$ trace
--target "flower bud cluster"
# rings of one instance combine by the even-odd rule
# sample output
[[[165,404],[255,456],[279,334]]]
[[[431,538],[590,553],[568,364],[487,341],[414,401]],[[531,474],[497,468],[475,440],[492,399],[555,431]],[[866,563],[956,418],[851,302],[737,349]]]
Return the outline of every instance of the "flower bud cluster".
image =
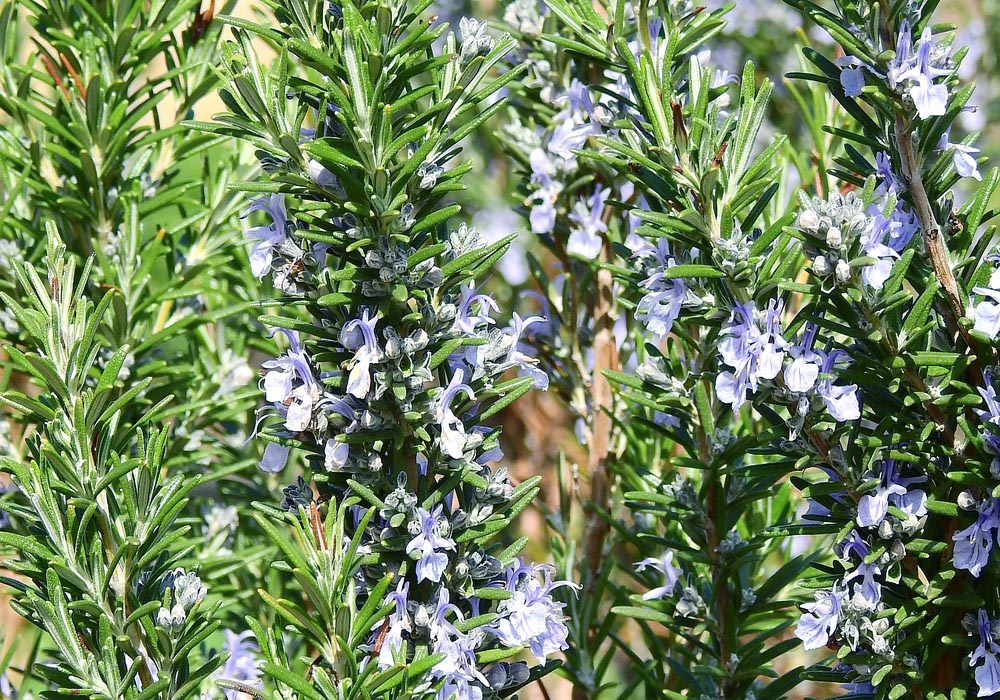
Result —
[[[207,589],[195,572],[187,572],[184,568],[177,568],[167,574],[162,581],[160,586],[163,597],[163,606],[158,610],[156,619],[157,625],[175,634],[182,630],[192,609],[206,597]]]

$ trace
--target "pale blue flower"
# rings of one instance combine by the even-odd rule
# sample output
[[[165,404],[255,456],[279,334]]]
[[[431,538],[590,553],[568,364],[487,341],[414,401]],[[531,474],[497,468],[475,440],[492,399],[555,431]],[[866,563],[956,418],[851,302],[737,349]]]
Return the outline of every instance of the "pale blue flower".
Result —
[[[583,123],[583,116],[585,115],[589,118],[587,123],[589,132],[598,135],[602,134],[602,129],[595,115],[595,106],[588,88],[579,79],[573,78],[564,98],[567,103],[566,109],[555,116],[555,119],[565,119],[577,124]]]
[[[254,211],[264,211],[271,217],[272,221],[270,225],[251,227],[246,232],[247,238],[255,242],[250,253],[250,262],[252,272],[257,279],[261,279],[270,270],[275,248],[282,244],[287,238],[287,217],[284,201],[284,194],[278,193],[256,199],[240,216],[244,218]]]
[[[882,215],[881,211],[874,211],[873,232],[870,239],[883,243],[895,253],[901,253],[920,229],[919,223],[914,213],[899,201],[888,219]]]
[[[839,624],[846,592],[836,583],[831,591],[818,591],[814,594],[815,602],[802,605],[805,611],[802,615],[795,631],[796,637],[803,641],[803,645],[806,650],[820,649],[826,645]]]
[[[978,162],[975,156],[980,153],[980,149],[960,143],[950,143],[949,146],[953,151],[953,163],[957,173],[963,177],[971,177],[978,181],[982,181],[982,176],[978,168]]]
[[[896,45],[896,55],[890,64],[887,75],[890,86],[894,89],[903,86],[913,102],[919,117],[923,119],[946,114],[948,101],[948,89],[946,85],[933,83],[935,79],[949,74],[950,70],[937,68],[932,60],[931,53],[935,47],[930,27],[925,27],[914,51],[909,23],[904,21],[899,32]]]
[[[824,353],[824,361],[820,371],[824,378],[820,380],[816,387],[816,392],[822,399],[827,410],[836,421],[841,422],[860,418],[860,407],[857,395],[857,385],[833,385],[834,368],[838,359],[846,354],[839,350],[834,350],[829,353]]]
[[[535,148],[529,156],[529,163],[532,171],[530,180],[532,184],[537,185],[538,189],[528,200],[533,203],[529,215],[532,231],[537,234],[551,234],[555,225],[556,213],[554,205],[562,189],[562,185],[554,179],[556,169],[548,155],[542,148]]]
[[[852,56],[844,56],[836,60],[835,64],[841,68],[840,79],[840,83],[846,96],[851,97],[856,97],[861,95],[865,83],[864,70],[867,66],[857,58]]]
[[[886,151],[881,151],[875,156],[876,164],[875,175],[878,183],[874,193],[877,197],[884,197],[889,194],[899,194],[903,189],[903,184],[894,172],[890,155]]]
[[[913,517],[921,517],[927,514],[926,506],[927,496],[921,489],[908,489],[911,484],[925,482],[927,477],[922,476],[907,478],[901,477],[899,467],[894,459],[882,459],[879,474],[879,482],[875,489],[863,494],[858,503],[857,524],[863,527],[878,527],[888,514],[889,507],[893,506]]]
[[[494,323],[489,312],[498,312],[499,308],[491,296],[487,294],[477,294],[475,288],[470,284],[464,284],[461,289],[460,299],[453,328],[463,334],[474,335],[480,328]]]
[[[735,305],[728,322],[721,332],[724,338],[719,347],[723,362],[733,370],[719,373],[716,382],[716,390],[720,400],[731,405],[735,412],[745,402],[747,391],[755,392],[761,379],[770,380],[775,378],[781,370],[788,344],[781,335],[780,316],[784,301],[771,299],[764,317],[764,329],[760,328],[756,318],[757,310],[753,301]]]
[[[823,363],[823,357],[812,349],[814,344],[818,329],[815,323],[810,322],[806,324],[802,339],[795,345],[790,348],[788,353],[792,361],[785,367],[783,376],[786,387],[791,391],[801,393],[810,391],[814,387]]]
[[[535,324],[544,324],[547,320],[540,316],[531,316],[523,318],[514,311],[508,331],[510,338],[510,347],[508,351],[507,361],[518,365],[522,376],[529,376],[534,378],[534,389],[545,390],[549,387],[548,374],[538,366],[537,359],[526,354],[521,348],[521,336],[527,328]]]
[[[274,442],[268,442],[258,466],[262,470],[269,473],[277,473],[283,470],[287,463],[290,447]]]
[[[455,550],[455,544],[453,540],[440,534],[443,528],[441,520],[443,507],[439,505],[431,512],[421,508],[416,509],[418,521],[415,535],[406,546],[406,554],[417,560],[416,567],[416,574],[418,582],[425,580],[435,582],[440,580],[448,564],[448,555],[439,550]]]
[[[438,592],[438,602],[431,624],[432,653],[444,653],[444,658],[434,666],[431,672],[434,679],[444,679],[444,683],[437,696],[437,700],[481,700],[483,696],[483,688],[488,686],[488,682],[476,665],[475,651],[468,636],[460,632],[445,616],[449,613],[454,613],[458,619],[463,619],[457,607],[449,602],[450,595],[446,588],[441,587]]]
[[[572,151],[581,149],[592,132],[592,128],[589,124],[583,123],[565,113],[551,134],[547,147],[548,154],[560,159],[568,167],[574,167],[578,156]]]
[[[379,668],[384,669],[395,665],[397,657],[402,649],[404,641],[403,634],[411,632],[411,625],[410,618],[406,610],[409,590],[409,583],[402,579],[398,582],[396,590],[388,594],[385,604],[394,604],[394,608],[387,618],[387,630],[383,638],[381,648],[378,653],[377,662]],[[380,621],[376,624],[376,628],[381,628],[384,622]]]
[[[977,389],[987,405],[987,410],[977,409],[978,416],[986,429],[982,435],[983,442],[987,451],[994,456],[993,463],[991,469],[994,473],[1000,472],[1000,428],[1000,403],[998,403],[996,391],[993,385],[993,375],[988,369],[984,374],[984,388]]]
[[[464,373],[463,369],[458,369],[454,373],[448,385],[442,391],[435,401],[434,413],[441,432],[440,444],[442,452],[454,459],[462,458],[466,440],[466,432],[463,422],[454,413],[451,409],[451,403],[459,394],[463,393],[467,395],[469,399],[475,400],[475,394],[470,386],[463,383]]]
[[[554,600],[551,593],[557,587],[575,585],[567,581],[552,581],[552,567],[529,564],[525,565],[519,559],[507,570],[507,590],[513,595],[500,603],[496,611],[501,616],[489,629],[505,646],[512,647],[526,646],[539,661],[544,663],[547,657],[567,648],[568,631],[564,623],[563,604]]]
[[[664,584],[653,588],[642,595],[643,600],[658,600],[672,595],[681,574],[681,570],[672,564],[675,553],[673,550],[667,550],[658,558],[646,558],[636,564],[636,570],[641,572],[650,567],[664,576]]]
[[[974,577],[978,578],[983,568],[988,565],[991,551],[1000,525],[1000,501],[996,499],[989,499],[980,504],[978,517],[972,525],[954,534],[952,538],[955,543],[954,548],[954,566],[958,569],[968,570]]]
[[[265,400],[271,403],[279,404],[285,402],[292,393],[294,386],[297,382],[310,383],[315,382],[308,358],[301,344],[297,331],[280,328],[274,331],[271,335],[280,331],[288,338],[290,347],[288,351],[276,359],[263,362],[261,366],[265,373],[261,381],[261,386],[265,392]]]
[[[882,236],[884,230],[874,227],[862,243],[863,249],[866,255],[876,259],[874,263],[865,267],[862,271],[862,281],[877,291],[881,290],[891,274],[893,265],[898,253],[887,245],[883,240]]]
[[[260,651],[251,631],[245,631],[238,634],[228,630],[223,630],[225,639],[222,652],[230,654],[225,663],[215,674],[218,678],[239,682],[248,686],[260,688],[262,684],[261,679],[262,674],[261,667],[264,662],[260,655]],[[236,700],[241,695],[237,690],[225,689],[224,694],[227,700]]]
[[[875,611],[881,601],[882,591],[881,584],[877,577],[882,573],[880,567],[875,563],[866,563],[865,559],[868,555],[870,550],[867,544],[856,531],[852,531],[848,537],[837,546],[839,556],[850,561],[853,557],[858,559],[857,567],[842,580],[853,593],[853,605],[861,610]]]
[[[685,283],[680,279],[668,279],[664,276],[667,270],[675,265],[675,259],[671,256],[667,239],[659,238],[654,255],[659,265],[639,284],[646,292],[636,305],[635,318],[644,324],[649,332],[659,341],[670,333],[673,323],[679,316],[687,291]]]
[[[974,668],[974,676],[978,689],[977,697],[988,697],[1000,692],[1000,646],[996,641],[996,623],[991,620],[984,609],[979,609],[977,615],[977,629],[980,640],[979,644],[969,657],[970,666]],[[980,661],[984,662],[981,666],[977,665]]]
[[[567,244],[567,252],[592,260],[599,256],[603,245],[601,234],[607,231],[607,224],[603,219],[605,208],[605,204],[611,192],[610,188],[602,188],[598,185],[589,199],[578,201],[568,218],[574,223]]]
[[[949,132],[945,131],[936,146],[937,151],[952,151],[953,164],[957,173],[963,177],[971,177],[981,182],[982,177],[979,171],[976,155],[980,153],[980,149],[961,143],[950,143]]]
[[[11,684],[6,671],[4,671],[0,676],[0,700],[17,700],[18,694]]]
[[[283,418],[285,428],[292,434],[306,430],[311,423],[314,411],[322,402],[321,388],[313,375],[307,356],[302,347],[297,332],[279,328],[275,332],[280,331],[288,337],[290,345],[289,350],[278,358],[261,363],[265,373],[261,383],[265,391],[265,398]],[[271,452],[276,456],[278,452]]]
[[[324,447],[324,466],[331,471],[343,469],[347,464],[350,454],[350,445],[346,442],[339,441],[332,437],[326,440]],[[331,413],[338,414],[349,422],[343,430],[343,434],[349,434],[358,429],[360,425],[356,417],[354,408],[345,400],[330,396],[324,403],[324,409]]]
[[[858,567],[844,578],[845,583],[854,582],[853,591],[853,605],[861,610],[874,611],[878,608],[881,599],[882,591],[880,583],[876,577],[881,575],[881,569],[876,563],[858,563]]]
[[[377,317],[371,315],[370,309],[364,308],[360,318],[351,320],[344,324],[339,336],[340,342],[347,350],[356,352],[351,361],[351,368],[348,378],[347,390],[349,394],[359,399],[366,399],[371,389],[372,379],[370,366],[378,361],[381,353],[376,334]]]
[[[970,310],[974,319],[974,330],[985,334],[995,340],[1000,333],[1000,269],[991,275],[987,287],[974,287],[972,292],[985,298],[981,301],[972,305]]]

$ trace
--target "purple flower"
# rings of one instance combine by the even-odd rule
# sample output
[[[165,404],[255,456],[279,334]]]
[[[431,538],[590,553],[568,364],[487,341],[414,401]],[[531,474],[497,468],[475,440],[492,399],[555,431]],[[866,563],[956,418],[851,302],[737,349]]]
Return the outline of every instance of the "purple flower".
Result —
[[[919,517],[926,515],[926,494],[921,490],[908,490],[909,484],[925,482],[927,477],[902,478],[896,461],[892,459],[882,459],[878,485],[875,489],[862,495],[858,503],[857,524],[863,527],[878,527],[888,514],[889,505],[894,506],[910,516]]]
[[[328,471],[339,470],[345,467],[350,455],[350,447],[348,443],[339,441],[334,438],[328,438],[324,446],[324,465]],[[324,403],[324,407],[328,412],[338,414],[349,421],[342,433],[349,434],[355,431],[360,425],[356,418],[354,409],[345,400],[330,396]]]
[[[913,102],[919,117],[923,119],[946,114],[948,99],[948,89],[946,85],[933,83],[936,78],[950,74],[950,70],[936,68],[933,64],[931,53],[935,47],[930,27],[926,27],[917,43],[916,51],[913,50],[911,31],[909,23],[904,21],[900,29],[896,44],[896,55],[889,66],[887,75],[889,84],[893,89],[902,86]]]
[[[673,558],[675,553],[671,550],[666,550],[661,557],[644,559],[636,564],[636,571],[643,572],[647,567],[652,568],[664,575],[664,584],[649,590],[642,596],[643,600],[662,599],[672,594],[682,570],[672,565]]]
[[[611,192],[610,188],[601,189],[599,185],[595,189],[594,194],[587,200],[579,200],[568,218],[575,224],[570,234],[567,244],[567,252],[589,259],[596,259],[600,254],[603,243],[600,234],[607,231],[607,224],[603,219],[605,204]]]
[[[340,342],[347,350],[355,352],[351,365],[347,388],[348,393],[358,399],[365,399],[372,388],[371,365],[379,360],[380,350],[375,332],[376,330],[377,318],[370,315],[370,309],[364,308],[361,318],[351,320],[344,324],[339,336]]]
[[[383,669],[395,665],[397,656],[403,647],[403,634],[411,630],[410,618],[406,611],[409,588],[409,583],[401,579],[395,591],[388,594],[385,604],[394,604],[394,610],[388,615],[388,626],[377,659],[378,668]],[[384,624],[380,621],[375,626],[380,628]]]
[[[264,663],[259,654],[259,647],[253,639],[253,632],[247,631],[237,634],[228,630],[224,630],[225,641],[223,651],[230,654],[224,665],[216,672],[216,676],[222,679],[239,682],[254,687],[261,687],[261,672],[260,667]],[[224,693],[227,700],[237,700],[239,694],[237,690],[225,689]]]
[[[876,166],[875,173],[878,184],[874,192],[877,197],[884,197],[889,194],[899,194],[903,189],[903,184],[895,174],[893,169],[890,155],[883,151],[876,154]]]
[[[863,560],[868,556],[870,550],[867,544],[856,531],[852,530],[851,534],[837,547],[839,556],[849,561],[856,557],[859,561],[856,569],[844,577],[843,581],[853,592],[853,605],[861,610],[873,611],[877,609],[881,599],[881,585],[876,577],[881,575],[881,568],[875,563],[867,563]],[[853,582],[853,586],[848,585]]]
[[[293,434],[307,429],[311,423],[314,410],[322,401],[321,390],[312,373],[307,356],[301,346],[297,332],[277,328],[289,338],[290,348],[286,353],[278,358],[262,363],[265,375],[261,382],[265,392],[265,400],[271,403],[280,415],[284,417],[284,427]],[[272,457],[277,457],[277,452],[272,452]]]
[[[567,166],[574,167],[577,156],[573,151],[582,148],[593,131],[593,126],[582,123],[563,112],[563,117],[551,134],[547,148],[547,153],[565,162]]]
[[[482,687],[489,683],[476,666],[475,651],[468,636],[460,632],[445,616],[452,611],[461,619],[461,615],[457,607],[450,603],[448,589],[440,587],[437,607],[431,623],[432,654],[442,653],[446,656],[435,665],[431,672],[434,679],[444,679],[444,683],[437,696],[437,700],[481,700],[483,696]]]
[[[470,284],[464,284],[461,289],[461,294],[456,317],[452,328],[462,333],[472,335],[482,326],[491,324],[495,321],[490,317],[490,312],[499,312],[499,307],[489,294],[477,294],[474,287]]]
[[[785,367],[783,376],[786,387],[791,391],[801,393],[810,391],[814,387],[823,363],[823,357],[812,349],[818,329],[815,323],[810,322],[806,324],[803,336],[799,343],[791,347],[788,353],[792,360],[790,364]]]
[[[994,288],[994,274],[991,278],[989,287],[973,287],[973,292],[987,298],[973,305],[971,309],[975,321],[974,330],[985,334],[994,341],[1000,333],[1000,290]]]
[[[893,212],[889,218],[884,217],[879,209],[874,211],[874,222],[870,236],[865,243],[874,249],[879,244],[884,244],[894,253],[898,254],[902,252],[919,230],[919,223],[912,211],[906,208],[902,202],[898,202]],[[894,258],[897,256],[881,251],[886,257]],[[884,280],[876,287],[880,290]],[[891,260],[889,260],[889,270],[891,270]]]
[[[546,324],[546,319],[540,316],[530,316],[523,319],[514,311],[508,331],[510,338],[510,347],[508,351],[507,361],[518,365],[522,375],[534,377],[534,389],[547,390],[549,383],[548,374],[538,366],[537,359],[528,355],[521,350],[521,337],[526,328],[534,324]]]
[[[851,697],[860,696],[866,698],[874,695],[875,691],[874,685],[868,681],[855,681],[842,684],[842,687],[845,694],[841,697]]]
[[[857,393],[857,385],[834,385],[832,379],[834,367],[840,356],[846,354],[839,350],[834,350],[824,356],[821,373],[825,378],[821,379],[816,388],[817,393],[822,399],[829,413],[837,422],[860,419],[860,408]]]
[[[950,143],[949,132],[944,132],[935,148],[939,151],[946,151],[952,148],[952,159],[956,172],[963,177],[971,177],[981,181],[982,177],[978,169],[978,162],[975,156],[980,153],[980,149],[961,143]]]
[[[552,581],[552,567],[529,564],[525,565],[518,559],[507,571],[507,590],[512,594],[510,598],[501,602],[496,610],[500,617],[489,630],[507,647],[526,647],[543,664],[548,656],[567,648],[568,631],[563,620],[563,604],[552,599],[551,591],[560,586],[575,585],[567,581]],[[540,581],[538,573],[543,574]]]
[[[562,188],[561,184],[554,179],[556,169],[554,164],[544,150],[536,147],[529,156],[529,162],[532,172],[530,180],[532,184],[538,185],[539,188],[529,201],[534,201],[529,217],[533,232],[537,234],[551,233],[554,227],[556,214],[554,204]]]
[[[272,442],[268,442],[258,466],[262,470],[269,473],[277,473],[283,470],[287,463],[290,447]]]
[[[815,602],[802,605],[805,611],[802,615],[795,631],[795,636],[802,640],[805,650],[812,650],[824,647],[827,643],[839,624],[842,607],[846,597],[846,592],[836,583],[831,591],[819,591],[814,594]]]
[[[756,392],[759,379],[772,380],[781,370],[784,357],[788,344],[781,335],[780,316],[784,301],[771,299],[764,317],[764,330],[758,326],[757,309],[752,301],[736,305],[722,334],[725,338],[719,347],[723,362],[734,370],[721,372],[716,379],[716,390],[721,401],[730,404],[735,412],[745,402],[747,391]]]
[[[1000,692],[1000,646],[996,641],[996,623],[990,620],[987,612],[983,609],[979,609],[977,615],[977,630],[979,634],[980,642],[969,658],[970,667],[975,668],[974,677],[978,687],[977,697],[988,697]],[[982,666],[977,666],[979,661],[983,661]]]
[[[279,328],[270,335],[280,331],[285,334],[289,341],[290,347],[286,353],[274,360],[269,360],[262,363],[265,374],[261,381],[261,385],[265,392],[265,400],[271,403],[282,403],[288,399],[296,382],[311,383],[315,382],[307,356],[302,347],[297,331]]]
[[[438,582],[448,564],[448,555],[437,550],[455,550],[455,541],[441,535],[442,525],[441,518],[443,506],[439,505],[431,512],[419,507],[416,510],[419,521],[416,525],[415,532],[412,528],[410,532],[416,536],[406,545],[406,554],[417,559],[416,572],[418,582],[426,580]],[[414,553],[418,553],[418,557],[413,557]]]
[[[978,416],[986,429],[983,433],[982,437],[986,450],[994,456],[991,471],[995,474],[1000,472],[998,465],[1000,461],[1000,403],[998,403],[996,391],[993,385],[993,377],[991,372],[987,370],[984,374],[984,380],[985,388],[977,389],[986,403],[987,410],[977,409]]]
[[[669,242],[664,238],[660,238],[654,255],[659,264],[658,268],[654,269],[639,286],[648,292],[639,300],[635,313],[636,319],[644,324],[653,336],[660,340],[670,333],[673,323],[679,315],[687,290],[682,279],[665,279],[665,271],[676,263],[669,251]]]
[[[846,56],[836,59],[835,64],[842,69],[840,76],[840,82],[845,94],[850,97],[860,96],[865,83],[864,70],[869,67],[857,58],[852,56]]]
[[[435,417],[441,432],[440,442],[442,451],[454,459],[459,459],[463,456],[466,439],[466,431],[463,423],[452,411],[450,406],[455,397],[461,393],[465,393],[470,399],[475,400],[475,395],[469,385],[463,383],[464,373],[463,369],[458,369],[454,373],[448,385],[435,400]]]
[[[968,570],[974,577],[978,578],[983,568],[988,565],[993,543],[997,536],[997,531],[1000,526],[1000,501],[996,499],[988,499],[980,505],[977,520],[970,526],[954,534],[952,538],[955,543],[954,548],[954,566],[959,569]]]
[[[255,241],[250,254],[251,269],[256,279],[261,279],[270,269],[273,258],[274,249],[283,243],[286,239],[287,217],[284,202],[284,194],[278,193],[256,199],[241,215],[241,219],[256,211],[265,211],[272,219],[272,225],[252,227],[247,230],[246,235],[251,241]]]

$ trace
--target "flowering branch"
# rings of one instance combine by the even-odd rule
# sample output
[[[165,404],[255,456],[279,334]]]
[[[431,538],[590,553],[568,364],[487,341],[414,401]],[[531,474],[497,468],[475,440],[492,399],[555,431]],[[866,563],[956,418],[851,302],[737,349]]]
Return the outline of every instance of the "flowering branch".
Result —
[[[254,142],[269,182],[247,184],[246,190],[268,192],[244,213],[266,217],[248,229],[254,275],[270,279],[284,298],[262,321],[287,339],[287,350],[261,366],[264,398],[259,435],[267,442],[259,467],[270,474],[285,471],[296,452],[304,456],[312,485],[300,476],[286,488],[281,511],[262,504],[256,519],[285,557],[279,568],[292,574],[302,592],[289,599],[264,598],[274,612],[294,626],[312,660],[305,668],[282,649],[281,639],[257,626],[265,672],[283,692],[340,699],[340,687],[374,697],[398,688],[397,697],[435,696],[471,700],[509,694],[553,669],[549,657],[565,648],[567,634],[549,567],[526,563],[518,556],[528,540],[495,541],[538,492],[538,476],[515,486],[500,461],[499,429],[484,422],[547,378],[518,345],[525,329],[546,319],[515,316],[507,328],[496,327],[497,303],[477,285],[506,250],[514,236],[489,244],[468,226],[447,227],[461,208],[447,200],[471,166],[455,162],[463,138],[504,106],[487,101],[520,76],[521,70],[497,71],[514,42],[507,36],[492,37],[485,23],[463,18],[456,34],[422,15],[428,4],[281,1],[277,15],[281,30],[242,23],[228,52],[226,102],[234,111],[203,129]],[[273,45],[283,57],[271,72],[261,66],[247,30]],[[521,651],[530,652],[540,665],[512,660]]]

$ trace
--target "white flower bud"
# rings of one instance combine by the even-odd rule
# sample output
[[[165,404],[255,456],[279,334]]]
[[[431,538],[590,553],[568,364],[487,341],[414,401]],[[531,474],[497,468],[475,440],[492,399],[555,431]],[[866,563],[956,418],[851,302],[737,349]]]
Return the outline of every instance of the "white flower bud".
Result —
[[[801,229],[810,232],[815,232],[819,226],[819,219],[817,213],[811,209],[805,209],[800,214],[798,223]]]
[[[838,248],[842,245],[843,239],[842,233],[839,227],[833,226],[828,229],[826,236],[826,243],[832,248]]]
[[[829,268],[825,256],[819,255],[814,259],[812,267],[814,273],[821,277],[826,276],[829,272]]]
[[[966,490],[961,492],[958,496],[957,503],[962,510],[973,511],[977,510],[978,506],[978,502],[971,492]]]
[[[851,270],[849,265],[845,260],[839,259],[835,268],[836,279],[840,283],[844,283],[850,280],[851,276]]]

